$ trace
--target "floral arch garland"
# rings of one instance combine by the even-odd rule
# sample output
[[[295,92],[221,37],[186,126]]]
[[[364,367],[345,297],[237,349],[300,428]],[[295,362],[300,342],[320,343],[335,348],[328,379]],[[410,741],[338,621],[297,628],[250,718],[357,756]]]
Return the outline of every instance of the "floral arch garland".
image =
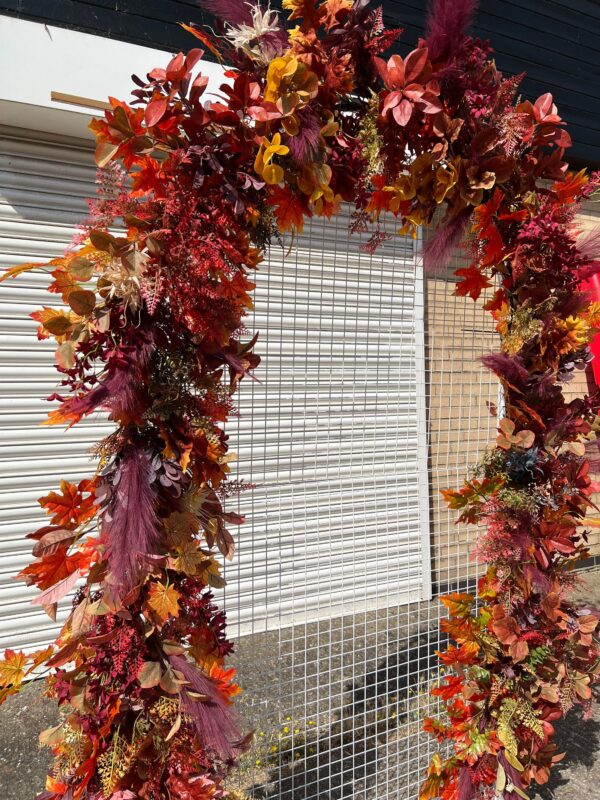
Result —
[[[400,233],[413,233],[442,208],[444,216],[425,255],[434,267],[467,234],[472,265],[459,271],[456,293],[477,299],[484,288],[497,287],[487,306],[502,337],[502,351],[483,359],[503,384],[506,408],[496,445],[462,489],[445,493],[463,521],[487,525],[476,550],[488,567],[475,596],[462,592],[443,599],[450,613],[443,626],[455,643],[439,656],[451,673],[434,692],[445,702],[445,717],[425,721],[428,732],[453,745],[449,758],[434,757],[421,791],[421,800],[519,800],[531,782],[544,783],[557,759],[552,724],[575,704],[589,710],[598,670],[597,615],[568,603],[572,566],[587,554],[584,520],[593,488],[587,451],[593,443],[599,396],[565,401],[561,385],[590,359],[588,343],[600,325],[600,309],[578,288],[600,268],[600,241],[580,236],[573,222],[578,204],[600,189],[600,176],[570,173],[562,156],[571,141],[549,93],[532,103],[515,99],[521,76],[504,79],[490,58],[490,46],[465,34],[475,0],[434,0],[425,38],[407,57],[380,58],[402,31],[385,31],[381,12],[364,0],[282,0],[293,26],[287,31],[274,12],[236,0],[205,0],[204,6],[221,17],[219,36],[185,25],[218,59],[231,65],[219,101],[205,101],[207,78],[191,73],[204,50],[179,55],[137,83],[132,104],[112,99],[104,119],[92,122],[105,188],[69,253],[47,265],[54,279],[48,290],[61,296],[66,308],[36,311],[40,338],[55,337],[63,390],[48,423],[73,425],[96,409],[108,410],[117,430],[96,447],[100,465],[96,476],[40,498],[50,523],[32,534],[35,559],[20,575],[42,591],[36,601],[51,613],[83,575],[72,609],[55,645],[37,654],[6,652],[0,667],[0,700],[17,691],[25,675],[43,664],[53,669],[48,688],[65,712],[61,724],[41,735],[56,757],[41,800],[199,800],[228,796],[222,781],[245,744],[230,705],[238,690],[224,661],[232,648],[210,588],[223,585],[213,547],[231,558],[234,540],[226,527],[244,521],[224,508],[224,498],[242,488],[228,479],[228,445],[223,430],[238,382],[260,363],[252,341],[244,341],[243,317],[251,306],[252,276],[271,237],[297,230],[310,215],[335,215],[341,201],[354,203],[356,229],[376,225],[370,248],[382,239],[376,220],[384,210],[398,216]],[[38,265],[10,269],[11,276]]]

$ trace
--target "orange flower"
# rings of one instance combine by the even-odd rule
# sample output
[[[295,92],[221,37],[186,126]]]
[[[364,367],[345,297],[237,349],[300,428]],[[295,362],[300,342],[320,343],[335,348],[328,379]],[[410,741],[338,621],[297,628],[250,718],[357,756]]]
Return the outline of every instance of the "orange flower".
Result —
[[[215,662],[210,669],[209,674],[210,678],[215,682],[219,691],[228,702],[231,702],[233,698],[241,692],[241,687],[232,681],[236,674],[236,668],[224,669]]]

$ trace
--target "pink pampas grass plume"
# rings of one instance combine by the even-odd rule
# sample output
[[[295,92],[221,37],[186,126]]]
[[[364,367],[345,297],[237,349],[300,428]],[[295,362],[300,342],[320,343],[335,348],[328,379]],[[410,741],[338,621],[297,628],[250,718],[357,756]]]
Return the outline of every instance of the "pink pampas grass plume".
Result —
[[[235,26],[252,23],[251,6],[246,0],[199,0],[198,4],[203,9],[217,17],[224,22],[230,25]]]
[[[187,682],[187,686],[183,687],[181,694],[183,709],[193,722],[204,747],[215,753],[224,761],[231,761],[238,757],[245,748],[235,715],[224,698],[222,697],[213,681],[185,658],[181,656],[174,655],[169,657],[170,662],[174,669],[181,673]],[[204,699],[197,699],[190,695],[188,690],[202,695]]]
[[[131,446],[122,458],[112,483],[110,500],[106,511],[103,516],[102,533],[107,545],[109,569],[117,583],[118,592],[123,596],[135,586],[139,578],[141,556],[157,554],[162,538],[159,522],[155,511],[156,493],[152,485],[155,474],[152,464],[152,454]]]
[[[447,61],[451,59],[465,38],[466,31],[471,22],[478,4],[477,0],[435,0],[430,4],[426,27],[426,34],[425,41],[429,51],[429,55],[432,62]]]
[[[431,239],[426,244],[423,249],[423,262],[425,270],[433,273],[438,272],[448,265],[453,254],[463,237],[471,215],[467,209],[452,217],[448,222],[442,223],[436,228]]]

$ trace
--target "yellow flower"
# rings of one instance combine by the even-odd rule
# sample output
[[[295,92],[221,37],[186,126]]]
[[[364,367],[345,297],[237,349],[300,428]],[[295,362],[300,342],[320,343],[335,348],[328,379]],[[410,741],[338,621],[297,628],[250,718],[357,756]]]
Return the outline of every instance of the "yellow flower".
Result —
[[[442,203],[449,191],[456,185],[458,178],[458,172],[452,163],[445,165],[440,165],[435,172],[435,182],[433,195],[435,200],[438,205]]]
[[[302,172],[298,180],[298,186],[303,193],[308,196],[316,214],[320,215],[324,213],[328,215],[332,212],[331,204],[337,204],[338,198],[334,193],[330,185],[332,174],[331,168],[326,164],[318,164],[314,163],[303,167]]]
[[[566,349],[577,349],[581,346],[589,341],[591,333],[590,327],[584,319],[570,315],[564,320],[559,320],[558,327],[566,334],[563,346]]]
[[[417,196],[420,202],[427,205],[431,202],[433,193],[433,183],[435,178],[434,171],[434,159],[432,154],[428,153],[423,153],[414,160],[410,167],[411,176],[416,189]]]
[[[281,145],[281,133],[276,133],[270,143],[268,138],[264,137],[254,162],[254,168],[258,175],[260,175],[266,183],[271,185],[280,183],[284,177],[284,171],[281,166],[272,162],[273,157],[277,155],[287,155],[290,149],[285,145]]]
[[[281,56],[273,60],[268,67],[264,97],[265,101],[276,103],[281,94],[280,90],[283,86],[285,79],[289,82],[296,72],[299,62],[294,58],[290,56]]]
[[[391,211],[398,212],[400,204],[405,201],[413,199],[416,195],[416,187],[412,175],[405,174],[407,175],[401,175],[391,188],[393,195],[389,205]],[[385,190],[387,191],[387,186]]]
[[[430,221],[429,213],[427,209],[420,206],[417,206],[405,215],[405,223],[398,232],[402,235],[409,235],[413,238],[416,238],[418,228],[428,225]]]
[[[291,55],[284,55],[273,60],[267,71],[264,99],[268,102],[276,104],[280,112],[286,117],[298,108],[306,104],[318,94],[318,78],[316,74],[309,70],[307,66]]]

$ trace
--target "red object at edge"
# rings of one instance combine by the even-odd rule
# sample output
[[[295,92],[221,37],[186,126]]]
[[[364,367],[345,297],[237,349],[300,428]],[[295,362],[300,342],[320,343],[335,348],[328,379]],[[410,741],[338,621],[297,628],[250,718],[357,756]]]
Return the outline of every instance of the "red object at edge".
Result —
[[[589,390],[600,388],[600,332],[594,338],[590,344],[590,349],[594,357],[586,370],[586,374]],[[580,284],[580,289],[590,294],[592,302],[600,302],[600,274],[596,274]]]

